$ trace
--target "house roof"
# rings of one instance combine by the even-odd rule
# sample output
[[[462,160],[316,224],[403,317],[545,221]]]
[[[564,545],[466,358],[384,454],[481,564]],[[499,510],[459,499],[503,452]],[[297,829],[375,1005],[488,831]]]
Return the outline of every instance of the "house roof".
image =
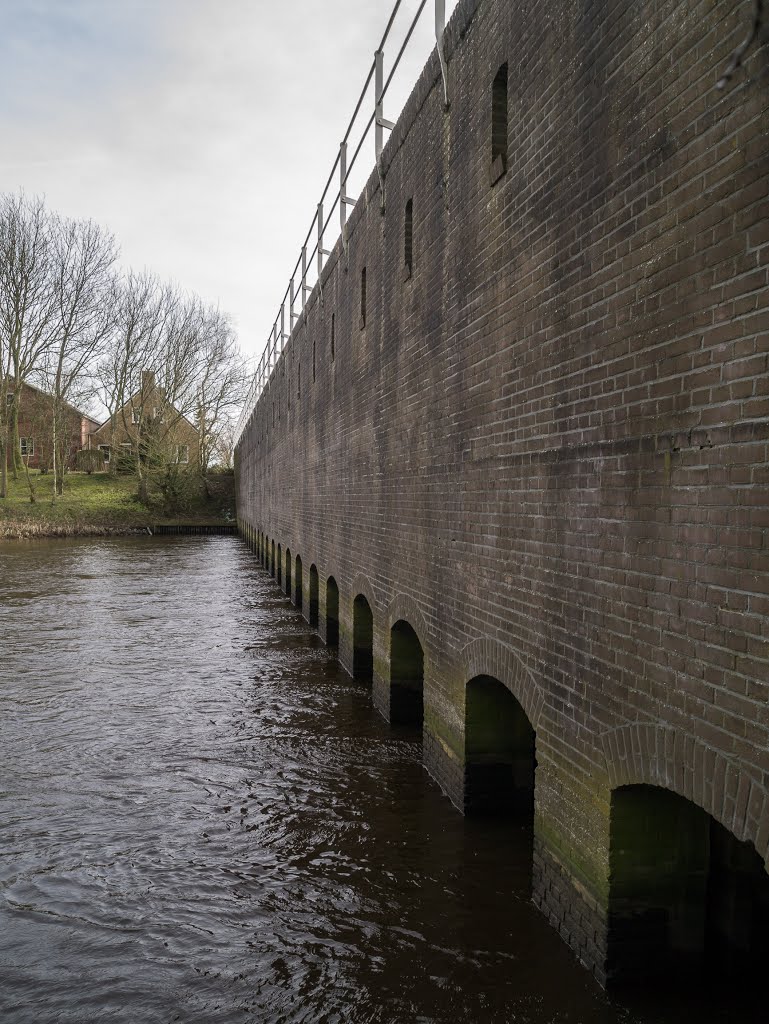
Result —
[[[70,410],[78,415],[92,424],[97,424],[98,421],[69,402],[65,400],[63,404]],[[28,381],[23,381],[20,387],[30,389],[43,396],[50,399],[54,397],[52,394],[33,384]]]
[[[128,408],[131,408],[137,397],[141,395],[141,389],[136,391],[116,410],[114,415],[117,416]],[[199,433],[198,427],[170,401],[166,404],[176,413],[197,433]],[[97,425],[95,430],[89,432],[93,434],[97,433],[106,426],[110,424],[112,420],[112,415],[110,415]],[[160,392],[160,387],[155,389]]]

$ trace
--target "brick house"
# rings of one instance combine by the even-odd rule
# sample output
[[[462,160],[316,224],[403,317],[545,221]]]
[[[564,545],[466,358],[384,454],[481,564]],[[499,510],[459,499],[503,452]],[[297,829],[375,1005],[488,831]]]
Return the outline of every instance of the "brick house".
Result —
[[[19,416],[18,420],[20,453],[24,462],[31,468],[46,470],[52,468],[53,452],[53,396],[30,384],[24,382],[16,393],[10,387],[6,398],[10,407],[12,402],[18,402]],[[68,469],[74,469],[77,452],[88,446],[88,439],[92,432],[98,428],[98,422],[66,402],[64,408],[65,431],[67,436],[67,454],[65,462]],[[8,453],[8,463],[10,468],[10,453]]]
[[[86,447],[103,451],[106,464],[114,458],[130,463],[138,450],[142,452],[144,458],[171,464],[195,466],[200,462],[199,432],[194,424],[167,399],[162,388],[157,385],[151,372],[143,371],[141,386],[116,413],[90,432]]]

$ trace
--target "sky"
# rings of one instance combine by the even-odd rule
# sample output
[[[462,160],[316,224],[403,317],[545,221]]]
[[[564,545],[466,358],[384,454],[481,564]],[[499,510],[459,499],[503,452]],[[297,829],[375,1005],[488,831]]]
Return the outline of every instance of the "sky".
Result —
[[[0,190],[44,195],[49,207],[66,216],[91,218],[113,231],[120,246],[122,266],[150,269],[218,305],[232,317],[244,353],[260,355],[394,2],[390,0],[19,0],[0,0]],[[394,121],[434,46],[433,2],[429,0],[384,102],[384,117]],[[385,77],[419,5],[419,0],[402,0],[385,55]],[[348,192],[357,196],[375,163],[371,136],[352,175]],[[330,249],[338,234],[334,229],[324,245]],[[457,0],[446,0],[447,19]]]

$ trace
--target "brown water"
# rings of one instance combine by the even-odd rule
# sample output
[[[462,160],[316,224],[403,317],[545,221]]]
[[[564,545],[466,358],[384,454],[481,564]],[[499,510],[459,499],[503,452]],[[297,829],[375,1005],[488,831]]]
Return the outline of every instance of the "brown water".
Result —
[[[652,992],[632,1005],[607,999],[529,902],[530,835],[524,830],[462,819],[421,768],[419,736],[389,728],[372,709],[369,692],[351,681],[238,538],[147,539],[6,544],[0,547],[0,1014],[3,1024],[222,1022],[409,1024],[512,1022],[516,1024],[668,1024],[765,1019],[723,995],[673,998]]]

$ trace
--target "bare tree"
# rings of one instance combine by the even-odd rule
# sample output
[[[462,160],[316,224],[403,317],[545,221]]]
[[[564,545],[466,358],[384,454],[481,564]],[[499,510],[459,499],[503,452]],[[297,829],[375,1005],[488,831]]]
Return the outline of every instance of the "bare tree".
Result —
[[[63,494],[64,474],[71,441],[66,425],[68,411],[76,400],[79,404],[92,395],[93,389],[90,378],[94,357],[110,330],[113,314],[109,301],[114,292],[113,269],[118,254],[114,237],[93,222],[54,218],[52,222],[52,275],[57,321],[55,334],[43,357],[44,361],[39,374],[52,398],[52,415],[51,419],[54,483],[54,496]]]
[[[235,415],[228,413],[220,419],[211,447],[211,455],[218,465],[227,470],[232,470],[234,466],[234,453],[236,441],[236,431],[237,421]]]
[[[227,317],[217,309],[208,309],[205,314],[200,353],[200,366],[197,385],[197,422],[200,440],[200,466],[203,473],[208,469],[231,425],[231,415],[243,402],[247,376],[246,364],[237,346],[234,332]]]
[[[106,351],[98,365],[102,397],[110,412],[112,456],[111,464],[115,469],[129,460],[137,478],[139,499],[148,501],[150,476],[158,477],[158,468],[167,473],[178,463],[177,438],[180,423],[194,407],[194,384],[198,370],[200,303],[198,299],[185,297],[174,285],[163,284],[153,275],[128,273],[119,286],[115,318]]]
[[[2,466],[0,470],[0,498],[7,495],[7,464],[9,456],[15,476],[19,465],[18,420],[22,386],[50,348],[58,325],[57,306],[52,273],[55,256],[51,227],[51,218],[42,199],[36,197],[28,198],[21,192],[17,194],[0,194],[0,348],[2,380],[0,387],[0,444],[2,450]]]
[[[110,302],[113,312],[109,332],[102,347],[97,369],[101,398],[109,413],[113,451],[110,463],[111,472],[117,472],[119,460],[115,440],[118,435],[136,439],[136,450],[131,452],[137,463],[137,472],[141,481],[140,449],[142,443],[141,432],[146,419],[142,414],[150,402],[149,388],[141,388],[155,365],[170,301],[168,291],[156,276],[146,271],[139,273],[129,271],[114,283]],[[131,439],[125,442],[132,447]]]
[[[117,247],[112,235],[92,222],[61,218],[47,211],[43,199],[0,193],[0,498],[7,493],[7,465],[24,466],[34,501],[33,481],[21,458],[18,439],[19,405],[24,384],[35,379],[50,394],[53,412],[46,442],[54,472],[54,498],[62,493],[65,466],[73,442],[71,420],[74,404],[87,402],[97,387],[110,416],[111,471],[118,469],[121,453],[126,455],[137,477],[139,498],[148,501],[150,477],[168,495],[194,467],[205,475],[222,431],[228,431],[231,415],[242,400],[246,374],[229,319],[219,310],[146,272],[114,275]],[[197,455],[193,466],[180,453],[194,436]]]

